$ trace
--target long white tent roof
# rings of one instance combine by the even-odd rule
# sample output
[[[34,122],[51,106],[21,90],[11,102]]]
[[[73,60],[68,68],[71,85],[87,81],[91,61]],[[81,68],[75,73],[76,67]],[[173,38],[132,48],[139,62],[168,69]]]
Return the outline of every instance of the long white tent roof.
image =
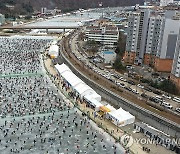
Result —
[[[94,91],[94,93],[84,96],[84,97],[87,101],[91,101],[91,99],[95,99],[99,101],[101,101],[101,96]]]
[[[80,79],[74,74],[70,71],[66,71],[61,74],[61,75],[64,79],[65,77],[65,79],[73,88],[77,85],[81,83],[82,83],[84,82]]]
[[[100,103],[100,101],[92,97],[93,95],[94,94],[90,95],[86,95],[84,96],[85,100],[86,100],[92,105],[96,107],[104,106]]]
[[[94,92],[94,90],[90,87],[84,83],[81,83],[74,87],[74,88],[82,97],[83,95],[83,94],[88,92],[88,94],[90,94]]]
[[[58,65],[60,64],[56,64],[55,67],[58,71],[60,74],[61,74],[66,71],[72,72],[71,71],[68,66],[63,63],[64,64]]]
[[[128,112],[122,109],[123,108],[118,108],[120,109],[107,113],[109,114],[113,117],[117,119],[117,120],[121,122],[121,121],[125,121],[129,119],[135,119],[135,117]]]

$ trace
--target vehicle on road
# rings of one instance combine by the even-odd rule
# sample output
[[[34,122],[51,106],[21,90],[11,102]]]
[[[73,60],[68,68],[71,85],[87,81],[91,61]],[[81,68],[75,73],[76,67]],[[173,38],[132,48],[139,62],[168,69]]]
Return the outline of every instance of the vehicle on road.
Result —
[[[122,77],[118,78],[122,81],[126,82],[127,80]]]
[[[132,85],[135,85],[135,82],[131,80],[128,80],[127,82]]]
[[[152,89],[147,87],[144,87],[145,90],[151,92],[152,92]]]
[[[140,88],[144,89],[144,86],[140,84],[136,85]]]
[[[149,97],[149,100],[155,103],[159,103],[159,101],[154,97]]]
[[[149,98],[149,96],[147,94],[143,93],[140,95],[145,98]]]
[[[125,84],[123,83],[117,82],[116,84],[121,87],[124,88],[125,86]]]
[[[175,111],[179,113],[180,113],[180,108],[176,108]]]
[[[171,96],[163,94],[162,93],[162,97],[166,98],[167,99],[171,99]]]
[[[166,102],[163,102],[161,105],[169,109],[173,109],[172,105]]]
[[[139,93],[136,89],[132,89],[132,92],[136,94],[140,94]]]
[[[129,87],[124,87],[126,90],[131,91],[133,90]]]
[[[154,90],[153,93],[158,95],[162,95],[162,93],[156,90]]]
[[[173,101],[180,103],[180,98],[178,97],[173,97]]]

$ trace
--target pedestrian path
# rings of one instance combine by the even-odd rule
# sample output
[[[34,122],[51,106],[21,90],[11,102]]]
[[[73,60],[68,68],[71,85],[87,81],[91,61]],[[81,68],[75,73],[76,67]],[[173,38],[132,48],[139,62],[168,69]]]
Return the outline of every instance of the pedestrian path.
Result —
[[[39,72],[37,73],[26,73],[18,74],[20,73],[16,74],[0,74],[0,78],[4,78],[17,77],[28,77],[37,76],[41,76],[45,74],[43,72]]]

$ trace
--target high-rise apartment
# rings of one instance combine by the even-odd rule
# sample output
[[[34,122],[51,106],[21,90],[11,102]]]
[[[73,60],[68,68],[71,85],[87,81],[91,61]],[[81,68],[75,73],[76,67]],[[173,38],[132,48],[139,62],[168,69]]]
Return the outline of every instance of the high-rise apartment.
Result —
[[[175,51],[173,63],[172,68],[171,75],[171,79],[180,89],[180,30],[179,28],[178,42],[177,40],[176,47],[176,51]]]
[[[161,13],[161,14],[155,11],[145,10],[141,10],[139,14],[139,12],[132,13],[129,17],[128,24],[128,32],[126,45],[126,49],[124,57],[124,61],[128,63],[141,64],[145,64],[153,67],[158,71],[170,72],[171,71],[175,50],[175,46],[177,41],[177,37],[179,32],[180,22],[178,13],[174,11],[168,11],[164,14]]]
[[[147,31],[148,27],[148,21],[150,13],[150,10],[146,9],[145,10],[134,12],[130,14],[128,21],[128,29],[126,45],[126,53],[125,51],[124,61],[130,63],[135,63],[137,64],[142,63],[144,56],[144,52],[145,48]]]

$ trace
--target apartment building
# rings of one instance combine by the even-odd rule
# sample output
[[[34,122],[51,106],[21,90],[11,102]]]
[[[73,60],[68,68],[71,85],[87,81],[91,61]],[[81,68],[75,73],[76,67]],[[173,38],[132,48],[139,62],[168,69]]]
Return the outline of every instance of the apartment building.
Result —
[[[176,51],[175,51],[173,63],[172,68],[170,79],[177,85],[177,88],[178,86],[180,90],[180,30],[179,28],[178,42],[177,40],[176,47]]]
[[[161,41],[160,43],[160,38],[162,34],[162,30],[164,25],[164,20],[165,18],[159,15],[157,15],[153,13],[150,17],[149,20],[149,24],[147,33],[146,44],[144,58],[144,64],[151,66],[154,66],[155,61],[155,57],[160,50],[160,45]]]
[[[93,40],[97,42],[99,42],[103,45],[107,47],[114,48],[118,47],[117,46],[117,44],[119,37],[119,32],[117,27],[113,25],[104,24],[100,24],[97,26],[87,26],[86,29],[86,34],[87,40]]]
[[[172,65],[176,48],[176,44],[178,39],[179,30],[180,26],[180,15],[177,13],[172,16],[164,18],[164,24],[162,24],[162,34],[160,38],[160,42],[159,49],[156,54],[154,66],[155,70],[165,72],[171,72],[172,68]]]
[[[180,23],[179,16],[178,12],[172,11],[168,11],[164,14],[155,11],[145,10],[141,10],[141,13],[136,13],[138,12],[133,13],[129,16],[128,25],[128,33],[126,45],[126,49],[124,57],[124,61],[128,63],[141,64],[145,64],[153,67],[158,71],[171,72],[173,59],[174,58],[175,48],[179,31]]]
[[[147,9],[145,10],[143,10],[131,13],[128,20],[128,28],[126,45],[126,49],[124,57],[124,61],[128,63],[135,63],[137,64],[142,63],[144,57],[144,53],[146,41],[147,30],[148,26],[148,22],[149,16],[151,11]]]

